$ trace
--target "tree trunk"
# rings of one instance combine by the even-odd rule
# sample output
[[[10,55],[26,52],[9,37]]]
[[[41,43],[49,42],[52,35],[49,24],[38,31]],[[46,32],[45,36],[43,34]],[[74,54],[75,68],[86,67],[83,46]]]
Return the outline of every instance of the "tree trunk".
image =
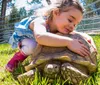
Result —
[[[1,10],[0,23],[0,42],[4,41],[3,40],[3,30],[2,30],[4,27],[5,22],[5,18],[6,10],[7,0],[2,0],[2,6]]]

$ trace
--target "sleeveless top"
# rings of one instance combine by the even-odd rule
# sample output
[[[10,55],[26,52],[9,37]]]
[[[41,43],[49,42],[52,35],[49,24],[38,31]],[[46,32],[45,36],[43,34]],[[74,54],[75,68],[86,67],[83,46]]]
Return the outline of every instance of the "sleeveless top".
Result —
[[[20,41],[26,38],[34,39],[35,40],[34,36],[32,35],[34,35],[33,32],[29,27],[30,22],[34,20],[34,19],[38,17],[32,16],[25,18],[20,21],[21,22],[15,23],[14,30],[14,32],[10,38],[9,40],[9,44],[11,44],[12,48],[17,48],[19,42],[22,42]],[[38,18],[44,18],[42,19],[46,20],[46,17],[40,17]],[[49,31],[48,27],[46,27],[47,29],[47,31]]]

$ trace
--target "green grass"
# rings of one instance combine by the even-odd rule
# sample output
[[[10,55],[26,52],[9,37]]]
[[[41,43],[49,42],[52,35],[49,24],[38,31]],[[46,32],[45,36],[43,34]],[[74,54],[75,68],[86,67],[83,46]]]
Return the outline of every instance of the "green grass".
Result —
[[[17,50],[18,49],[13,50],[10,46],[9,44],[0,44],[0,85],[23,85],[19,83],[17,79],[17,76],[25,71],[24,70],[23,68],[24,66],[28,61],[29,60],[24,60],[26,61],[21,65],[22,66],[17,69],[16,70],[13,74],[10,73],[5,71],[4,68],[6,64]],[[84,85],[100,85],[100,55],[99,50],[100,52],[100,35],[95,35],[97,36],[92,36],[96,45],[98,51],[97,60],[97,66],[98,64],[97,72],[93,73],[87,81],[85,81]],[[50,83],[48,84],[48,80],[49,81],[47,78],[41,77],[42,76],[38,75],[38,72],[35,73],[35,77],[34,79],[31,83],[30,85],[47,85],[51,85]],[[64,85],[65,80],[64,82],[60,77],[58,79],[54,81],[52,85],[60,85]],[[28,85],[26,82],[24,85]]]

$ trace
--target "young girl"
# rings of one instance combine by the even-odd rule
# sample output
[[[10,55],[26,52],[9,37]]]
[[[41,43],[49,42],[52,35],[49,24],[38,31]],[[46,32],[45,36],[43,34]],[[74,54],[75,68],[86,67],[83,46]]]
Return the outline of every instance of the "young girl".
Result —
[[[71,39],[71,38],[58,35],[55,33],[59,32],[63,34],[68,34],[74,32],[75,27],[79,24],[82,19],[83,15],[83,10],[81,6],[77,1],[73,0],[56,0],[58,1],[54,3],[47,7],[43,9],[42,8],[42,13],[45,13],[41,15],[41,16],[34,19],[34,17],[27,18],[21,21],[15,28],[16,28],[14,33],[13,34],[10,39],[10,43],[12,44],[12,48],[13,47],[19,46],[19,52],[15,53],[15,54],[12,58],[8,63],[6,66],[6,70],[10,72],[13,72],[18,65],[19,62],[21,62],[27,58],[27,56],[31,55],[34,51],[36,47],[37,43],[43,45],[47,46],[60,47],[66,47],[73,51],[74,52],[80,54],[82,56],[88,56],[90,55],[89,51],[85,45],[80,41],[76,39]],[[92,43],[90,38],[86,38]]]

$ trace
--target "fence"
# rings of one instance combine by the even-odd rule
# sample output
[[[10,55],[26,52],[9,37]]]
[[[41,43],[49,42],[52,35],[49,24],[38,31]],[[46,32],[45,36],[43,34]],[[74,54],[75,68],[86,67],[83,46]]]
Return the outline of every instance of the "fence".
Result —
[[[94,2],[85,6],[85,9],[87,9],[84,14],[84,17],[81,23],[78,25],[76,30],[78,31],[85,32],[95,32],[93,31],[98,32],[100,31],[99,27],[100,29],[100,7],[99,3],[100,5],[100,0],[98,0]],[[0,43],[4,43],[8,42],[8,41],[14,30],[14,24],[22,19],[23,18],[17,17],[12,20],[15,20],[17,22],[10,23],[8,22],[9,18],[9,16],[6,16],[5,18],[5,22],[3,21],[1,21],[4,17],[1,17],[0,19]]]
[[[100,34],[100,28],[99,30],[100,26],[100,0],[98,0],[94,2],[90,4],[89,3],[86,7],[85,5],[85,9],[87,9],[85,13],[84,12],[84,17],[82,21],[78,26],[77,29],[78,31],[87,32],[99,32]]]

